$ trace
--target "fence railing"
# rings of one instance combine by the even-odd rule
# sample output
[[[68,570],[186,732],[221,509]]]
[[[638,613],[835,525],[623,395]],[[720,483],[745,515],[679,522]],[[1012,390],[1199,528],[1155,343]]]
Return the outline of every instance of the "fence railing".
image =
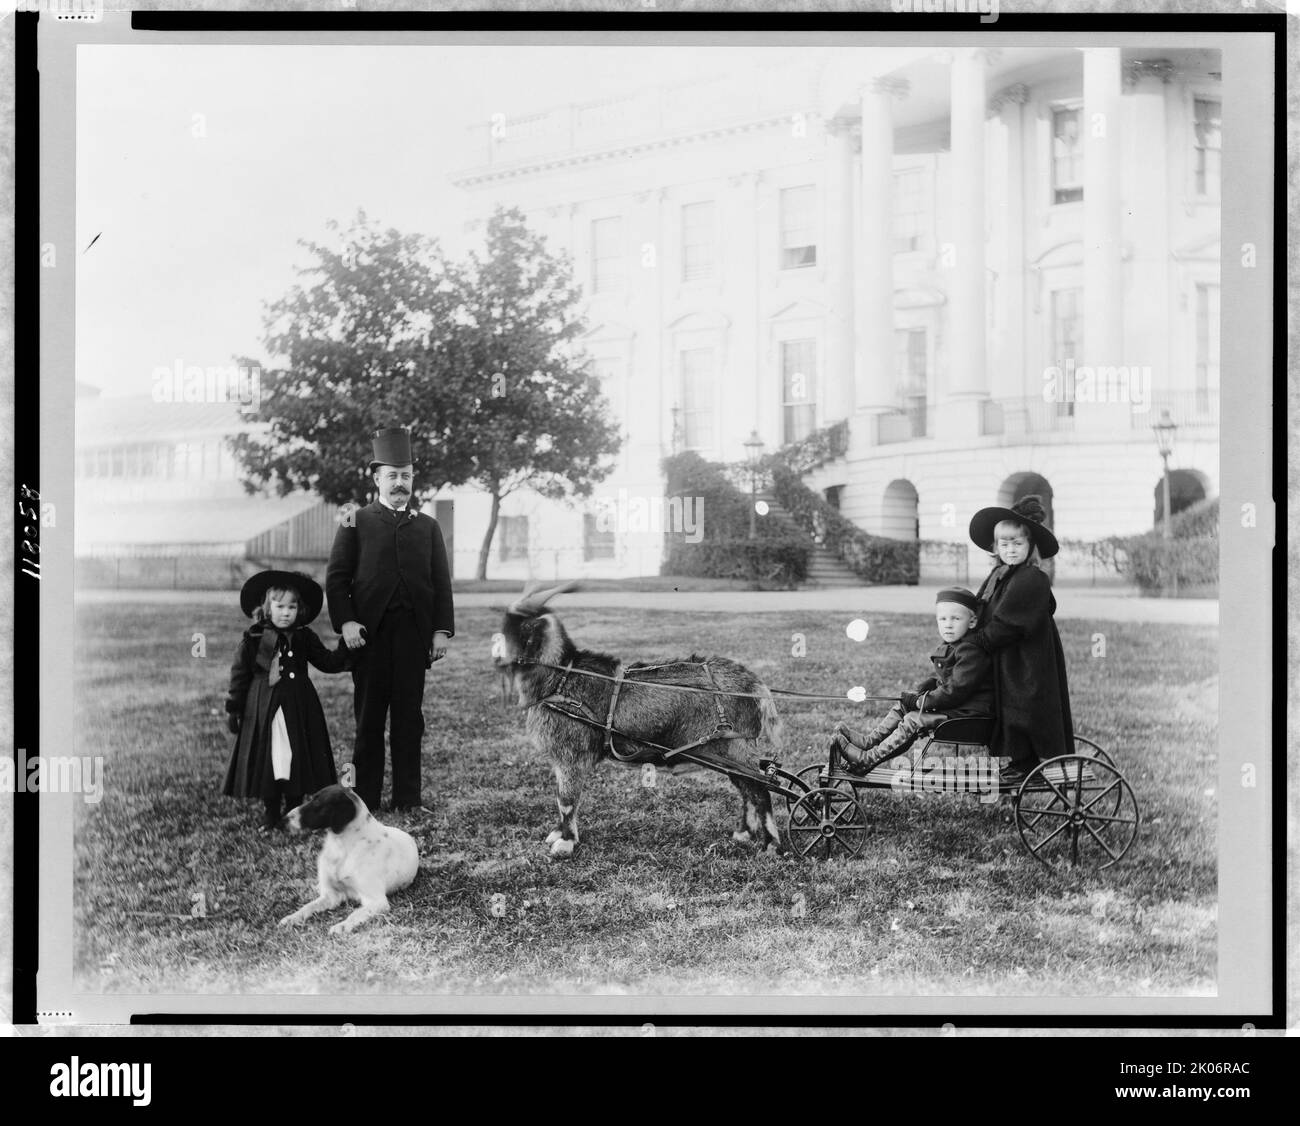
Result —
[[[899,443],[933,435],[933,411],[929,406],[884,413],[875,416],[875,445],[881,445]]]

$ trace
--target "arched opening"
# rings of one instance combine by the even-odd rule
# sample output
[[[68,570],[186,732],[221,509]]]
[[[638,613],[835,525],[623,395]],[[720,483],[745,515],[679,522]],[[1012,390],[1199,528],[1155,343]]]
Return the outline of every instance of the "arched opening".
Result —
[[[1207,497],[1207,481],[1203,475],[1193,470],[1182,469],[1170,471],[1170,508],[1173,516]],[[1163,477],[1156,481],[1153,493],[1154,499],[1154,513],[1153,526],[1158,529],[1164,524],[1164,492]]]
[[[906,541],[915,541],[919,539],[919,500],[915,487],[908,480],[898,479],[891,482],[886,488],[882,502],[881,535],[887,538]]]
[[[1056,534],[1059,540],[1061,532],[1056,525],[1052,488],[1048,480],[1039,474],[1031,472],[1020,472],[1006,478],[999,489],[997,504],[1009,508],[1028,495],[1039,495],[1045,512],[1044,524]],[[1055,560],[1050,559],[1042,562],[1041,567],[1050,576],[1054,576]]]

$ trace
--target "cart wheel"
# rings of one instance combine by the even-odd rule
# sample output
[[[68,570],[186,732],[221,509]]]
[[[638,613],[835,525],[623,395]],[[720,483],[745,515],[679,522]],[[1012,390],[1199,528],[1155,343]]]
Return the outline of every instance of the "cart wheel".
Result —
[[[829,780],[824,784],[820,780],[821,771],[825,768],[826,763],[814,763],[800,769],[797,773],[798,786],[792,787],[798,789],[802,786],[804,793],[820,788],[831,788],[841,790],[846,793],[852,793],[852,786],[843,779]],[[787,810],[792,811],[796,802],[787,800]]]
[[[813,789],[793,804],[787,826],[787,835],[791,849],[798,858],[828,859],[840,855],[852,857],[860,852],[867,829],[865,812],[851,792],[831,787]]]
[[[797,795],[802,796],[817,786],[815,772],[811,781],[804,778],[802,769],[798,774],[776,767],[771,772],[771,777],[784,784],[785,788],[794,791]],[[787,812],[792,808],[798,798],[785,797]]]
[[[1028,775],[1013,799],[1018,833],[1031,854],[1052,870],[1084,866],[1106,869],[1123,857],[1136,838],[1140,821],[1138,802],[1131,788],[1117,768],[1095,756],[1079,754],[1060,756],[1038,764]]]
[[[1074,740],[1076,754],[1094,758],[1113,768],[1116,764],[1111,755],[1096,743],[1088,739],[1075,735]]]
[[[1117,769],[1114,761],[1108,752],[1090,740],[1079,736],[1075,736],[1075,753],[1084,756],[1095,759],[1113,769]],[[1117,789],[1113,795],[1113,801],[1106,799],[1106,806],[1098,811],[1107,813],[1113,816],[1118,814],[1122,801],[1122,795]]]

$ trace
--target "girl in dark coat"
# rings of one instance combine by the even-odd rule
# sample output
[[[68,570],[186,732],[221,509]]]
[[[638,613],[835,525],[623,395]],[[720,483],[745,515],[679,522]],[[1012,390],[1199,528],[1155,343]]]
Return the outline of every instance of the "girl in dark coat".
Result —
[[[341,645],[329,651],[307,624],[319,614],[324,591],[307,575],[269,570],[251,578],[240,593],[241,609],[254,619],[239,643],[232,668],[226,708],[230,730],[238,736],[229,763],[222,792],[233,797],[261,797],[265,804],[264,832],[274,829],[280,820],[282,797],[285,813],[300,804],[303,796],[338,781],[324,712],[308,674],[308,663],[325,672],[338,673],[350,667],[349,651]]]
[[[975,631],[967,636],[987,652],[992,660],[996,720],[989,753],[1011,758],[1010,767],[1002,772],[1003,781],[1015,781],[1034,767],[1039,760],[1074,753],[1073,730],[1065,661],[1053,614],[1056,606],[1048,576],[1037,565],[1040,560],[1055,555],[1060,548],[1052,532],[1043,525],[1044,511],[1040,497],[1031,494],[1009,509],[998,507],[982,509],[971,519],[970,534],[974,544],[996,555],[996,564],[977,592],[981,607]]]

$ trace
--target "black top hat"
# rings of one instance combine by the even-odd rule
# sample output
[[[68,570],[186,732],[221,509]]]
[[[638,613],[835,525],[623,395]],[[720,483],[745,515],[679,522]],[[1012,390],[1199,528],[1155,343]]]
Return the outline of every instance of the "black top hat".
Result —
[[[977,546],[990,553],[994,553],[994,530],[997,524],[1004,521],[1010,521],[1027,527],[1034,545],[1043,559],[1052,558],[1059,550],[1059,544],[1052,532],[1043,523],[1046,513],[1039,495],[1030,494],[1017,501],[1010,509],[998,506],[981,509],[972,517],[969,528],[970,538]]]
[[[413,463],[411,448],[410,432],[403,428],[386,428],[376,432],[372,440],[373,458],[369,464],[368,472],[373,473],[378,465],[406,466]]]
[[[269,589],[283,587],[295,590],[301,598],[300,614],[294,624],[295,628],[307,625],[320,613],[324,600],[323,590],[310,576],[300,572],[291,572],[276,570],[267,570],[254,575],[244,584],[240,594],[240,605],[245,615],[251,617],[255,609],[262,604]]]
[[[940,590],[936,597],[936,605],[943,603],[954,603],[959,604],[974,612],[978,612],[978,601],[976,595],[967,589],[954,587]]]

